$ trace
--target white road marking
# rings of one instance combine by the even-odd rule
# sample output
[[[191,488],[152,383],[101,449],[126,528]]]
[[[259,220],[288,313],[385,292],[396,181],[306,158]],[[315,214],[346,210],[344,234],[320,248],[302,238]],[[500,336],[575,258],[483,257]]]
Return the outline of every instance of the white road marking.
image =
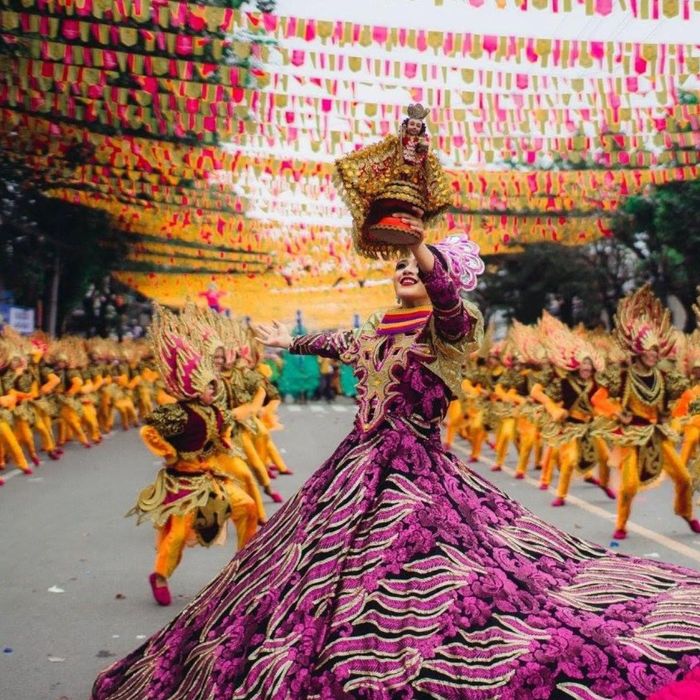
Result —
[[[688,546],[638,524],[628,521],[627,530],[663,546],[679,554],[700,563],[700,553]],[[590,503],[581,498],[569,494],[566,499],[568,504],[572,504],[591,514],[611,522],[615,521],[616,515]],[[522,481],[539,488],[539,482],[526,475]],[[453,445],[451,449],[459,451],[466,456],[470,454],[467,450],[459,445]],[[482,457],[479,461],[492,467],[496,462]],[[514,469],[504,466],[502,471],[512,476],[516,473]]]
[[[301,406],[295,405],[290,405],[286,406],[286,409],[291,412],[301,412],[302,408]]]
[[[331,408],[333,411],[343,413],[348,411],[348,407],[343,405],[332,405]]]
[[[23,474],[22,470],[18,469],[14,469],[7,473],[0,471],[0,477],[6,482],[18,475]]]
[[[315,404],[309,405],[310,412],[319,413],[325,413],[326,411],[325,407],[319,405],[313,405]]]

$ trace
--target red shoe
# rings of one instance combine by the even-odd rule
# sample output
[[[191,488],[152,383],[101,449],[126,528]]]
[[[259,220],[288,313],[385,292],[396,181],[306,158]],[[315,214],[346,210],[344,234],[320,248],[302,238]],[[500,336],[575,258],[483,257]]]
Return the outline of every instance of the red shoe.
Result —
[[[469,459],[469,463],[477,463],[480,461],[478,457],[474,456],[471,456]]]
[[[267,468],[267,472],[270,479],[276,479],[277,477],[277,473],[269,468]]]
[[[54,450],[47,453],[50,460],[56,461],[60,459],[61,455],[58,450]]]
[[[602,490],[611,500],[616,500],[617,497],[615,492],[609,487],[602,484],[602,483],[598,478],[594,477],[590,477],[585,479],[586,483],[596,486]]]
[[[39,458],[36,454],[30,456],[30,458],[33,464],[37,467],[41,466],[41,462]]]
[[[495,446],[495,442],[493,442],[487,441],[487,444],[490,449],[495,450],[496,444]]]
[[[5,484],[5,480],[4,479],[0,477],[0,486],[3,486]]]
[[[274,491],[267,492],[267,494],[270,497],[273,502],[277,503],[281,503],[283,502],[283,498],[282,497],[279,493]]]
[[[492,466],[490,470],[490,471],[495,472],[501,472],[502,470],[502,466],[497,464],[493,466]]]
[[[293,470],[287,469],[288,470],[279,472],[281,475],[286,476],[290,476],[294,474]]]
[[[157,585],[156,574],[152,573],[149,577],[149,581],[154,599],[161,606],[169,606],[171,603],[171,595],[167,583],[164,585]]]
[[[33,474],[34,473],[33,469],[29,468],[24,469],[23,472],[26,476],[29,476]]]
[[[627,538],[627,534],[626,530],[622,529],[616,529],[614,533],[613,534],[613,539],[618,540],[623,540]]]
[[[515,479],[521,480],[525,479],[525,474],[523,473],[516,473],[515,475]]]
[[[697,533],[695,534],[700,534],[700,522],[698,519],[692,518],[694,519],[687,519],[686,521],[688,524],[692,532]]]
[[[552,501],[551,506],[556,507],[561,507],[566,505],[566,500],[562,497],[557,497]]]
[[[54,451],[60,456],[62,456],[64,454],[64,450],[62,446],[57,446],[55,450]]]
[[[539,488],[539,490],[543,491],[547,491],[549,489],[549,485],[548,484],[540,483]]]
[[[89,449],[93,447],[92,446],[89,442],[85,443],[84,442],[83,446],[85,449]]]
[[[617,500],[617,496],[615,491],[609,487],[601,486],[602,489],[609,499],[613,500]]]

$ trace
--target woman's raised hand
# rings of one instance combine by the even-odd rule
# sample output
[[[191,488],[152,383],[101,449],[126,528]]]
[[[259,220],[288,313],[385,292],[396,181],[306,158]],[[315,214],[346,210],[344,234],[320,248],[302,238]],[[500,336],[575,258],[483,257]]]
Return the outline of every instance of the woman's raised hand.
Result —
[[[292,342],[292,337],[288,330],[284,325],[277,321],[269,323],[251,323],[251,327],[257,339],[267,346],[283,348],[288,349]]]

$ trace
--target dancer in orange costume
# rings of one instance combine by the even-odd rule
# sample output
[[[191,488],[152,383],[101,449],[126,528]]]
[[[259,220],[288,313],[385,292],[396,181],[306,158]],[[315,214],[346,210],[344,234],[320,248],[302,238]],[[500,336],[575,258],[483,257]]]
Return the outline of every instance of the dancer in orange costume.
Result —
[[[0,469],[5,469],[5,450],[9,451],[17,467],[27,475],[31,475],[33,471],[29,465],[25,454],[13,430],[14,422],[13,412],[17,404],[17,394],[11,390],[6,392],[3,388],[0,398]],[[5,371],[9,368],[12,351],[10,346],[5,340],[0,340],[0,369]]]
[[[561,322],[551,319],[544,338],[549,358],[557,369],[557,376],[547,383],[534,386],[531,394],[534,399],[543,405],[550,419],[543,424],[543,435],[548,444],[556,450],[560,471],[556,497],[551,504],[556,507],[565,505],[572,477],[575,472],[582,474],[585,481],[601,488],[609,498],[615,499],[616,495],[609,486],[608,449],[602,438],[592,435],[596,416],[590,400],[598,389],[595,372],[602,372],[604,368],[604,358],[584,337],[573,332]],[[549,469],[542,483],[549,483]],[[591,473],[597,468],[598,477]]]
[[[133,391],[138,386],[140,379],[136,371],[137,357],[137,350],[129,343],[123,343],[118,350],[118,360],[113,364],[112,379],[114,387],[114,405],[120,417],[122,428],[125,432],[131,427],[136,427],[139,421],[133,398]]]
[[[700,490],[700,423],[700,329],[696,329],[693,333],[683,338],[682,349],[677,359],[678,363],[688,378],[690,385],[681,396],[674,407],[672,414],[683,434],[683,439],[680,456],[682,462],[688,470],[692,481],[692,488],[694,492]],[[700,297],[697,304],[693,306],[697,321],[700,326]]]
[[[80,393],[83,383],[79,373],[75,367],[75,361],[70,358],[76,346],[68,339],[53,342],[47,354],[47,362],[42,372],[42,381],[46,385],[54,384],[54,389],[51,395],[55,398],[58,421],[58,435],[57,444],[60,449],[71,437],[75,437],[84,447],[89,448],[91,445],[82,427],[82,405],[79,400]]]
[[[138,359],[137,370],[140,380],[135,391],[135,399],[138,416],[141,422],[145,422],[146,417],[153,411],[155,404],[154,400],[155,392],[155,383],[158,378],[158,374],[153,370],[149,361],[150,352],[148,346],[143,343],[138,343]]]
[[[270,435],[270,431],[259,417],[269,400],[279,402],[279,394],[274,386],[267,380],[265,376],[254,369],[259,364],[261,357],[260,347],[249,328],[241,327],[241,346],[239,355],[230,375],[230,380],[235,387],[240,400],[252,410],[241,434],[246,455],[256,463],[254,469],[259,470],[256,456],[270,475],[274,477],[276,472],[285,475],[292,475]]]
[[[30,347],[30,343],[21,337],[13,338],[8,339],[9,352],[8,364],[2,375],[2,393],[14,396],[16,400],[15,406],[12,410],[14,432],[18,443],[28,455],[32,463],[38,467],[41,463],[37,451],[34,439],[33,429],[35,421],[35,413],[30,402],[33,398],[32,387],[32,377],[27,368],[27,357]]]
[[[675,494],[674,511],[686,521],[693,532],[700,533],[700,522],[693,518],[691,478],[674,447],[677,436],[670,424],[670,410],[673,400],[679,397],[686,387],[686,382],[680,374],[660,366],[660,360],[669,357],[674,349],[676,339],[669,312],[653,294],[647,285],[620,301],[615,319],[615,333],[619,343],[629,353],[629,367],[607,373],[601,380],[602,387],[592,398],[592,405],[608,418],[601,421],[595,433],[617,447],[621,471],[615,539],[624,539],[627,535],[626,527],[634,498],[639,490],[657,483],[664,471],[674,483]]]
[[[516,441],[517,419],[520,407],[527,401],[528,391],[528,371],[523,364],[523,358],[508,337],[503,349],[501,357],[506,370],[500,377],[494,388],[492,396],[495,400],[494,411],[500,420],[497,430],[495,447],[496,457],[495,464],[490,470],[496,472],[502,470],[510,444]]]
[[[163,309],[157,307],[151,329],[155,360],[168,392],[178,399],[176,403],[162,406],[153,411],[141,431],[142,438],[152,452],[163,459],[165,464],[152,485],[143,490],[130,514],[137,514],[139,522],[149,518],[157,528],[155,565],[149,579],[154,598],[159,605],[170,605],[171,599],[168,581],[181,560],[185,546],[196,544],[207,546],[225,541],[226,521],[231,520],[236,530],[239,549],[244,546],[256,532],[258,515],[254,501],[237,486],[232,478],[218,469],[214,455],[230,449],[231,420],[215,404],[219,387],[212,361],[201,339],[182,319]]]
[[[57,447],[53,429],[53,415],[54,411],[52,403],[49,397],[55,388],[53,382],[43,383],[41,376],[44,356],[49,346],[47,337],[42,333],[35,333],[31,339],[31,345],[27,370],[31,377],[31,387],[32,399],[31,403],[35,416],[34,426],[39,435],[42,450],[53,460],[59,460],[61,453]]]
[[[240,441],[241,424],[249,415],[249,409],[245,406],[237,405],[225,373],[227,357],[234,358],[242,338],[240,323],[214,311],[188,304],[183,313],[189,328],[196,328],[206,342],[208,350],[211,354],[220,389],[216,404],[232,418],[232,432],[229,449],[214,455],[213,459],[224,472],[231,475],[256,504],[259,524],[267,523],[267,516],[256,480],[251,467],[245,462],[246,454]],[[267,495],[275,502],[282,502],[281,496],[271,489],[268,473],[263,469],[265,481],[262,485]]]
[[[517,416],[516,427],[518,438],[518,461],[515,472],[515,479],[524,479],[531,456],[534,450],[536,463],[540,462],[542,441],[541,428],[545,412],[539,404],[531,399],[533,387],[537,385],[547,385],[553,380],[553,370],[542,341],[542,332],[540,328],[525,325],[516,321],[510,329],[510,341],[517,350],[517,355],[524,360],[525,368],[522,374],[525,378],[525,386],[528,396],[525,402],[521,403]]]

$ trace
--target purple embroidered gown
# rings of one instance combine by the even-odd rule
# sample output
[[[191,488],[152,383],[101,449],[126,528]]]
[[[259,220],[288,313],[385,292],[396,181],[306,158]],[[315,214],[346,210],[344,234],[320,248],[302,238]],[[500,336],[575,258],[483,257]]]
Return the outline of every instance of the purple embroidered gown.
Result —
[[[433,273],[422,276],[434,305],[433,317],[420,331],[392,334],[370,322],[357,337],[351,333],[317,334],[296,339],[292,350],[353,361],[359,381],[360,408],[353,430],[309,481],[177,618],[134,652],[102,673],[94,685],[93,700],[291,700],[498,699],[575,698],[581,700],[642,698],[700,664],[700,574],[669,565],[617,555],[552,528],[470,470],[441,448],[439,426],[447,407],[455,352],[464,354],[476,329],[478,313],[464,307],[439,260]]]

